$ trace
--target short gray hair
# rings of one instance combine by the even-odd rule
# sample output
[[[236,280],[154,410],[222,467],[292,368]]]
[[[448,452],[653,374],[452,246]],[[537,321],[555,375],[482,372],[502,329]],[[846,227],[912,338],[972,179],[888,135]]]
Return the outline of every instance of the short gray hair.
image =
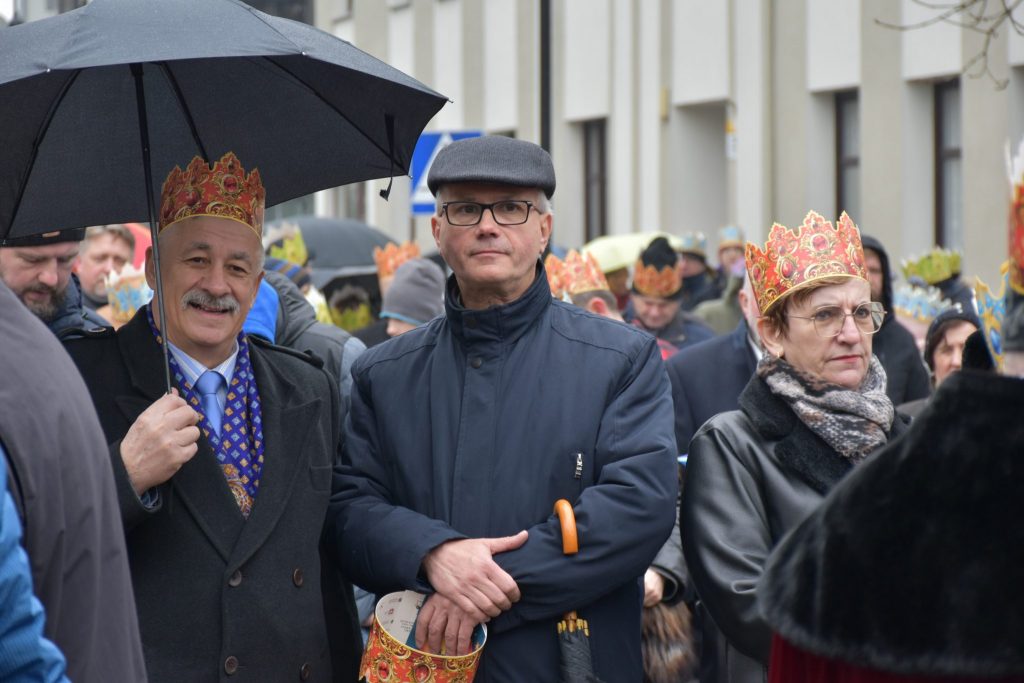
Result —
[[[134,233],[126,226],[122,224],[107,224],[94,226],[87,228],[85,234],[84,238],[80,246],[80,252],[84,252],[91,241],[105,234],[111,234],[123,240],[128,243],[133,251],[136,249],[136,241]]]

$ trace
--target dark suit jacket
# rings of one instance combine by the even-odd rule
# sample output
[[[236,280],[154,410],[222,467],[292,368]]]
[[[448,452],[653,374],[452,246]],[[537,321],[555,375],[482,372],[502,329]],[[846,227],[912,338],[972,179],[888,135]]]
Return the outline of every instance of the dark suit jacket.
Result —
[[[334,380],[299,354],[250,338],[250,352],[262,406],[265,459],[260,491],[248,521],[241,515],[208,442],[200,437],[199,452],[159,489],[159,504],[152,510],[143,506],[131,487],[119,451],[121,440],[139,414],[164,393],[161,352],[141,311],[119,331],[70,342],[67,347],[88,385],[109,444],[125,529],[146,662],[151,681],[218,681],[229,671],[233,681],[333,680],[322,596],[319,543],[330,493],[332,462],[339,441],[338,394]],[[348,669],[334,680],[354,680],[355,652],[348,651]]]
[[[705,341],[677,353],[665,362],[671,384],[674,404],[677,445],[681,453],[687,453],[690,441],[698,429],[709,419],[718,413],[737,409],[739,396],[753,375],[756,365],[756,359],[748,341],[746,321],[742,321],[730,334]]]

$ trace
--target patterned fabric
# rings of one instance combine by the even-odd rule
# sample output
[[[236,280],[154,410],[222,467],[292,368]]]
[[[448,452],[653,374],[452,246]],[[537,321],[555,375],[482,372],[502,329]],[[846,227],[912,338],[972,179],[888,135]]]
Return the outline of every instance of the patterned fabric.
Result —
[[[869,452],[886,442],[895,416],[893,404],[886,394],[886,377],[884,369],[876,356],[872,355],[870,366],[859,390],[851,390],[808,375],[797,370],[784,359],[765,354],[759,363],[756,372],[767,384],[771,392],[783,399],[806,426],[844,457],[856,463],[864,459]]]
[[[174,356],[170,355],[171,373],[185,401],[202,416],[200,426],[202,433],[215,453],[228,484],[243,517],[249,518],[258,491],[264,458],[261,405],[259,396],[251,366],[246,335],[241,332],[238,337],[238,350],[235,369],[228,387],[219,435],[203,411],[200,395],[186,377]],[[147,306],[147,318],[158,344],[163,344],[163,339],[153,320],[151,309]]]

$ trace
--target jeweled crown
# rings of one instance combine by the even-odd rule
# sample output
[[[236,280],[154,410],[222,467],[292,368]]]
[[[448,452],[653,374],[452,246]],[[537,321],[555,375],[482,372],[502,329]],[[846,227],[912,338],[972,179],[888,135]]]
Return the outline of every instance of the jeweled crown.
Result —
[[[1002,333],[1002,326],[1006,313],[1007,296],[1011,289],[1010,279],[1011,261],[1005,261],[1001,267],[1000,290],[997,295],[979,278],[975,277],[975,284],[976,304],[984,332],[985,341],[997,370],[1001,372],[1003,364]]]
[[[941,291],[934,287],[927,285],[923,286],[902,282],[896,286],[893,296],[893,307],[895,312],[901,316],[915,320],[926,325],[930,323],[939,313],[953,305],[949,299],[943,297]]]
[[[905,279],[917,278],[930,285],[934,285],[960,274],[962,265],[962,255],[959,251],[935,247],[929,252],[915,259],[903,260],[901,264],[901,269]]]
[[[855,277],[868,280],[859,229],[844,211],[835,226],[814,211],[810,211],[800,226],[794,230],[777,223],[773,224],[763,250],[749,241],[745,247],[746,266],[761,315],[767,314],[775,304],[794,291],[821,278],[839,276]]]
[[[594,256],[590,254],[582,255],[575,250],[569,250],[563,261],[553,254],[549,254],[544,263],[552,295],[557,298],[570,297],[590,291],[603,290],[609,290],[606,279]]]
[[[105,278],[105,283],[108,302],[111,308],[111,316],[114,322],[124,324],[131,320],[138,309],[150,302],[153,296],[153,291],[148,285],[144,272],[128,262],[120,272],[111,271]]]
[[[406,242],[401,245],[397,245],[389,242],[384,248],[374,247],[373,254],[377,266],[378,278],[392,278],[398,267],[407,261],[420,256],[420,248],[414,243]]]
[[[247,175],[241,163],[233,152],[228,152],[211,166],[204,160],[196,155],[184,170],[177,166],[169,173],[163,185],[159,221],[159,232],[186,218],[196,216],[209,216],[232,219],[250,227],[258,236],[262,236],[265,202],[265,192],[258,169],[254,169]]]

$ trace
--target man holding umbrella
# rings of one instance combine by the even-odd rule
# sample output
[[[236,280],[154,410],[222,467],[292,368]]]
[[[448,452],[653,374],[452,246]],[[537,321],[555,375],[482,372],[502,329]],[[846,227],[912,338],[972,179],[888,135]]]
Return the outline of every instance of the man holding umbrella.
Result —
[[[489,633],[475,681],[556,681],[559,677],[558,620],[571,609],[588,621],[594,673],[605,682],[641,680],[640,628],[643,574],[672,529],[676,486],[672,407],[667,377],[653,336],[553,299],[540,258],[549,239],[553,218],[548,202],[556,184],[551,157],[534,143],[496,136],[456,141],[437,154],[427,181],[438,202],[431,228],[441,253],[454,272],[446,287],[446,315],[366,351],[353,366],[352,410],[347,426],[347,465],[341,469],[331,509],[342,565],[355,582],[379,593],[407,589],[431,593],[417,619],[416,643],[433,652],[466,653],[472,628],[486,620]],[[561,497],[572,501],[579,529],[579,554],[564,556],[559,522],[551,507]]]
[[[262,277],[262,227],[265,191],[258,170],[248,174],[230,152],[211,165],[196,156],[184,171],[175,166],[163,186],[159,220],[160,264],[147,251],[147,278],[153,287],[157,268],[163,273],[166,320],[151,306],[143,307],[125,327],[70,343],[67,347],[88,385],[110,447],[132,570],[147,668],[152,681],[218,681],[224,675],[250,681],[347,680],[354,678],[356,633],[349,586],[322,587],[319,542],[331,484],[331,466],[340,437],[338,394],[334,380],[305,355],[265,343],[240,333]],[[161,344],[169,347],[174,389],[165,394]],[[341,635],[329,647],[325,611]],[[322,597],[329,592],[338,599],[330,605]]]

